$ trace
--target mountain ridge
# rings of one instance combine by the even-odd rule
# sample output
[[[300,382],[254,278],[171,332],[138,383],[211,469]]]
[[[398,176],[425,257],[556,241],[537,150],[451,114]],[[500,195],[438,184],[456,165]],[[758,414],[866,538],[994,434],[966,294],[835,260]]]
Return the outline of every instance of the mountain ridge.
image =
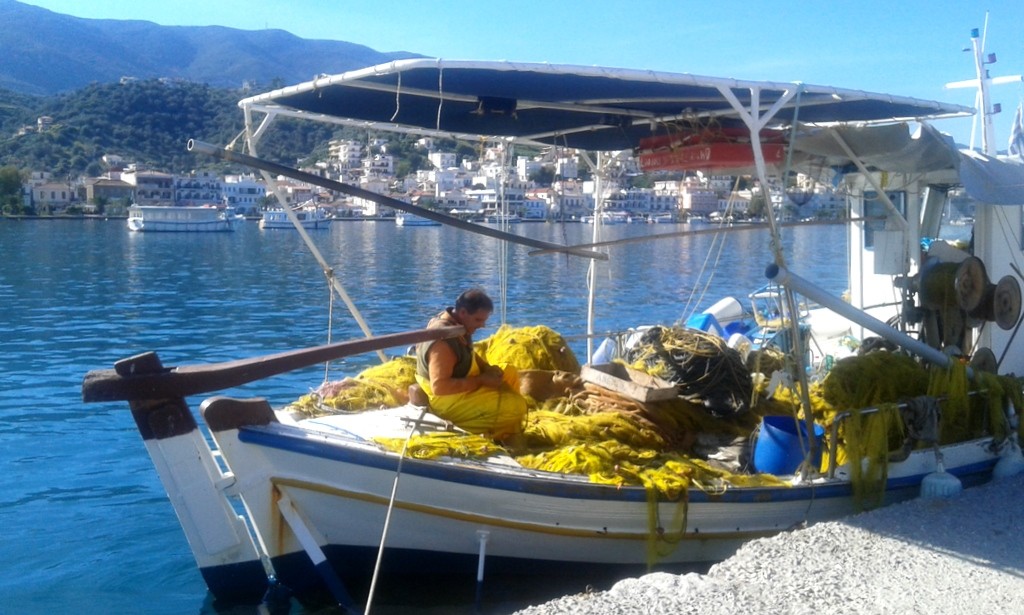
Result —
[[[0,53],[5,59],[0,65],[0,88],[31,95],[52,95],[75,90],[93,83],[117,82],[125,77],[141,79],[162,78],[182,79],[221,88],[239,88],[247,82],[263,89],[270,82],[289,84],[308,80],[321,73],[331,74],[395,60],[423,56],[405,51],[380,52],[356,43],[301,38],[284,30],[274,29],[251,31],[218,26],[164,26],[149,21],[77,18],[13,0],[0,0]]]

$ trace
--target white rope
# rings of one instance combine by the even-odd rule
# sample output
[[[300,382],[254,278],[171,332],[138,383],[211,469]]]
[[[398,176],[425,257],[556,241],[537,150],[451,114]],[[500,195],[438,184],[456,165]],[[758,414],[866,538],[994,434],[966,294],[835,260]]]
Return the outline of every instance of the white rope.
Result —
[[[499,229],[508,232],[510,228],[507,184],[509,180],[508,168],[514,152],[514,143],[507,143],[502,147],[501,176],[502,180],[499,188],[500,192]],[[507,324],[508,262],[509,251],[507,242],[501,241],[499,247],[499,282],[500,324]]]
[[[441,117],[443,105],[443,67],[441,67],[439,59],[438,64],[438,103],[436,123],[436,130],[441,131]]]
[[[327,289],[329,295],[327,333],[327,344],[332,344],[333,321],[334,299],[334,293],[329,283]],[[327,361],[324,366],[324,377],[323,382],[325,383],[329,381],[329,374],[331,362]]]
[[[427,407],[423,406],[420,415],[410,430],[402,449],[398,462],[395,476],[386,514],[379,547],[364,614],[368,615],[371,611],[372,603],[380,570],[385,544],[396,497],[398,484],[403,463],[410,440],[417,430],[427,411]]]
[[[366,337],[372,337],[372,331],[359,310],[335,275],[333,270],[298,219],[293,209],[287,206],[287,195],[283,187],[271,173],[261,169],[260,173],[267,186],[276,196],[279,204],[295,228],[303,242],[320,267],[326,278],[329,285],[346,306],[360,328]],[[256,146],[257,135],[251,134],[251,118],[246,114],[246,143],[253,156],[257,155]],[[382,363],[387,362],[388,356],[382,350],[378,350],[377,354]],[[264,130],[267,126],[266,121],[259,131]]]
[[[399,72],[397,76],[397,82],[395,94],[395,110],[392,116],[389,121],[394,122],[398,115],[400,110],[400,98],[401,86],[402,72]]]
[[[685,322],[699,306],[705,295],[709,289],[726,243],[726,234],[716,233],[712,239],[712,247],[707,252],[700,271],[697,277],[698,281],[704,280],[703,285],[697,284],[692,290],[682,312],[682,321]],[[739,185],[739,177],[737,177],[728,201],[727,200],[726,215],[719,225],[719,229],[725,227],[725,221],[733,211],[735,195]],[[715,260],[711,268],[712,273],[705,278],[709,263],[713,252],[715,252]],[[716,253],[714,249],[717,243],[718,249]]]

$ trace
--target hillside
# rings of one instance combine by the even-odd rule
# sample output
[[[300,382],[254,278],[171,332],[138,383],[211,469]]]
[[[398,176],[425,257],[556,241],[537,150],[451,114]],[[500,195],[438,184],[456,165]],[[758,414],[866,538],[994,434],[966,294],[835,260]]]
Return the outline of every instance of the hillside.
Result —
[[[305,81],[320,73],[335,73],[416,55],[402,51],[382,53],[365,46],[347,42],[302,39],[282,30],[247,31],[223,27],[170,27],[144,21],[85,19],[60,14],[13,0],[0,0],[0,88],[24,94],[45,95],[75,90],[93,83],[112,83],[126,76],[141,79],[169,77],[225,88],[240,88],[246,82],[262,89],[275,80],[286,84]]]
[[[220,145],[228,143],[243,129],[243,117],[236,104],[244,95],[240,90],[228,90],[186,82],[167,82],[151,80],[117,84],[95,84],[71,93],[53,97],[30,97],[0,90],[0,125],[4,129],[0,142],[0,166],[11,165],[23,170],[46,170],[58,177],[70,175],[98,175],[101,171],[100,160],[104,154],[116,154],[128,161],[144,164],[151,168],[177,173],[214,166],[213,160],[186,152],[187,139],[193,138]],[[308,156],[332,137],[332,129],[321,124],[284,119],[279,120],[261,143],[261,155],[288,165]],[[30,132],[19,136],[14,133],[19,125],[35,124],[36,118],[44,115],[53,118],[53,126],[46,132]]]
[[[81,19],[11,0],[0,0],[0,153],[0,166],[49,171],[56,176],[100,174],[102,156],[111,153],[152,168],[178,173],[215,164],[184,151],[189,137],[226,145],[242,131],[242,115],[235,103],[244,96],[243,84],[262,92],[279,85],[305,81],[319,73],[334,73],[416,55],[405,52],[382,53],[361,45],[339,41],[305,40],[280,30],[247,31],[222,27],[169,27],[141,21]],[[323,148],[337,129],[293,120],[279,120],[261,144],[261,155],[291,165]],[[53,126],[45,133],[21,131],[42,116],[53,117]]]

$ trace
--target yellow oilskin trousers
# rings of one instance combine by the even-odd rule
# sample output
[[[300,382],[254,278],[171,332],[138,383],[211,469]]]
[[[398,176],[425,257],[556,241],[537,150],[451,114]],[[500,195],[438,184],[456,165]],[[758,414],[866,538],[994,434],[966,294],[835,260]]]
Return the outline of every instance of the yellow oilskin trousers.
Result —
[[[481,387],[471,392],[446,395],[434,395],[430,386],[429,380],[417,374],[416,381],[430,397],[430,411],[442,418],[471,433],[487,436],[499,440],[521,432],[527,411],[527,401],[519,392],[519,378],[517,369],[513,366],[501,366],[503,371],[503,383],[499,388]],[[481,372],[475,356],[468,376],[475,376]]]

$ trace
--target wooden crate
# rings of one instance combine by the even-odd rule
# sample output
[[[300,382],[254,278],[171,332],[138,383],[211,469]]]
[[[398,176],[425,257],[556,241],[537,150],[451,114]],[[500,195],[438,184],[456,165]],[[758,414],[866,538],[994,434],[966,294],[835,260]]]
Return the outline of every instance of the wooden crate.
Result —
[[[679,395],[676,386],[669,382],[624,365],[620,363],[608,363],[582,366],[581,376],[584,381],[593,383],[642,402],[649,402],[670,399]]]

